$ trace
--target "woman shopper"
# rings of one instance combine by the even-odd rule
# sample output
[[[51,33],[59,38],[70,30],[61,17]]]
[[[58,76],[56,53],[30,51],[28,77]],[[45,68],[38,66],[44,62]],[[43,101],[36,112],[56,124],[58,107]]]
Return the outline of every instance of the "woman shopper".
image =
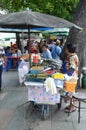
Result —
[[[78,57],[76,53],[76,45],[74,44],[67,44],[66,46],[66,50],[65,51],[67,55],[66,60],[66,72],[65,73],[69,76],[73,76],[77,78],[78,76],[78,70],[79,62]],[[72,112],[76,110],[76,107],[75,109],[74,105],[69,106],[71,105],[67,106],[65,109],[65,112],[70,112],[68,111]],[[75,104],[74,100],[72,103],[73,104]]]

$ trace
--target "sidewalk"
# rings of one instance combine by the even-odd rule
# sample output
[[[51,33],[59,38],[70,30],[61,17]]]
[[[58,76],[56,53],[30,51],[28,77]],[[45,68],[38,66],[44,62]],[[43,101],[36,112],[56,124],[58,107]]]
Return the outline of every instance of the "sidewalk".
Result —
[[[41,118],[41,112],[39,111],[33,111],[31,114],[30,104],[25,102],[27,102],[27,87],[21,86],[20,85],[18,79],[18,75],[17,71],[11,71],[9,72],[4,72],[3,75],[3,88],[4,92],[1,96],[0,94],[0,130],[86,130],[86,108],[85,110],[81,110],[81,122],[82,123],[78,124],[78,111],[76,111],[70,114],[69,118],[67,114],[67,113],[64,112],[64,108],[65,106],[64,102],[63,102],[61,110],[57,111],[58,112],[51,113],[50,117],[46,121],[42,121]],[[83,93],[86,93],[86,90],[80,90],[78,91],[83,91]],[[50,109],[52,110],[55,108],[53,107]],[[86,107],[86,104],[85,105]]]
[[[3,72],[3,85],[2,87],[4,92],[2,93],[4,94],[0,94],[0,130],[24,130],[25,128],[25,114],[26,114],[25,112],[27,111],[28,107],[29,104],[28,104],[21,106],[23,104],[26,102],[27,102],[27,88],[23,86],[20,86],[18,79],[18,73],[15,71],[11,71],[13,72]]]

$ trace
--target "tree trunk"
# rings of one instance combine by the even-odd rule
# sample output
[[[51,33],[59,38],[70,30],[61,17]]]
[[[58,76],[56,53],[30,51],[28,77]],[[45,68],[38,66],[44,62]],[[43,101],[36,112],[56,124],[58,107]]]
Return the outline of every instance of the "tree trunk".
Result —
[[[86,67],[86,0],[80,0],[78,7],[76,10],[74,17],[73,23],[74,23],[79,26],[83,28],[83,30],[81,31],[77,30],[74,28],[71,29],[66,43],[72,43],[77,44],[77,52],[79,59],[80,64],[79,67],[79,77],[82,69],[82,67]],[[78,84],[79,86],[79,83]]]

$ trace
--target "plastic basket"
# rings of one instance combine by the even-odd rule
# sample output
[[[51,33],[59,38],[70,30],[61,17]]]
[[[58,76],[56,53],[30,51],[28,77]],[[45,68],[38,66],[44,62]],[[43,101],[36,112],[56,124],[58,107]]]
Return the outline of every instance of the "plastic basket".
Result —
[[[76,84],[77,86],[77,81],[73,82],[69,81],[65,81],[64,83],[64,87],[65,91],[70,92],[75,92]]]
[[[60,73],[56,73],[51,76],[55,79],[64,79],[64,74]]]

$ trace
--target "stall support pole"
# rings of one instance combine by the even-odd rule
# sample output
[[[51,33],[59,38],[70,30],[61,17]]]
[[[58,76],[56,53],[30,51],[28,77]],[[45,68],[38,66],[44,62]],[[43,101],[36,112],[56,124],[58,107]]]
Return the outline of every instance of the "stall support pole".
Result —
[[[31,67],[31,52],[30,47],[31,49],[30,38],[30,26],[28,26],[28,42],[27,43],[29,56],[29,67]]]

